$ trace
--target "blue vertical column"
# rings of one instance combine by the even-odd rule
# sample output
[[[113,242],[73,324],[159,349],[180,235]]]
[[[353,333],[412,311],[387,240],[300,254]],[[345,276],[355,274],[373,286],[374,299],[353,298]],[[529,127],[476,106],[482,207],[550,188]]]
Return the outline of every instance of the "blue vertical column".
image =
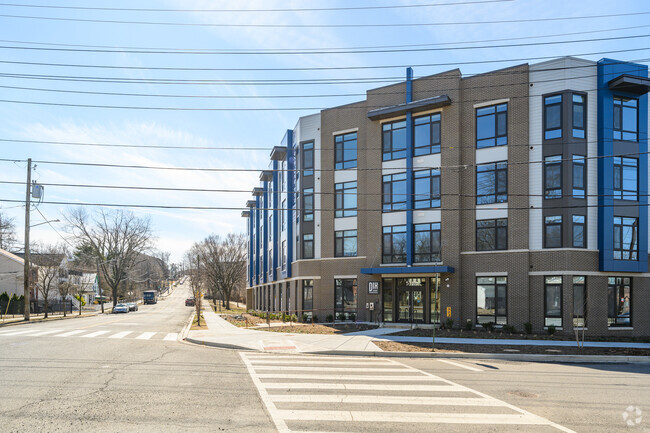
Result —
[[[268,181],[264,181],[263,186],[263,212],[262,210],[264,226],[263,239],[263,243],[264,247],[262,252],[263,256],[263,283],[268,283],[268,277],[270,271],[269,267],[268,252],[268,241],[269,235],[268,212],[269,203],[268,190]]]
[[[255,283],[256,285],[260,284],[260,253],[259,249],[260,241],[260,220],[261,216],[260,207],[260,200],[259,196],[255,197],[256,205],[256,215],[255,222],[256,226],[255,247]]]
[[[278,160],[273,160],[273,173],[272,186],[273,194],[272,198],[273,214],[272,244],[273,250],[273,261],[271,273],[272,273],[272,280],[274,283],[277,279],[278,251],[281,247],[279,237],[279,228],[278,230],[280,212],[279,207],[279,192],[280,188],[279,184],[278,167]]]
[[[293,130],[288,130],[286,134],[287,160],[287,243],[287,265],[286,278],[291,278],[292,274],[292,270],[291,266],[293,259],[293,245],[295,241],[293,237],[293,228],[295,224],[293,213],[293,209],[295,201],[295,170],[296,166],[293,148]]]
[[[406,216],[407,249],[406,260],[407,267],[413,265],[414,243],[413,216],[414,190],[413,185],[413,121],[411,112],[407,110],[406,117],[406,191],[407,195],[406,206],[407,207]],[[406,71],[406,104],[412,102],[412,84],[413,70],[409,67]]]
[[[248,265],[249,263],[248,270],[248,282],[249,287],[253,287],[253,271],[254,249],[254,227],[253,225],[255,209],[249,208],[250,212],[249,213],[249,218],[248,222],[249,226],[249,238]]]

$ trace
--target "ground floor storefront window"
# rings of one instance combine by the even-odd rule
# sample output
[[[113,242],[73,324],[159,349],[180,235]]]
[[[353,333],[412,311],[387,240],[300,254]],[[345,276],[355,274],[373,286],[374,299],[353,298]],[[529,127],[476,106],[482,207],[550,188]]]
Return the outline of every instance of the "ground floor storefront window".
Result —
[[[563,281],[562,276],[551,276],[545,277],[544,294],[544,305],[545,317],[544,326],[547,327],[549,326],[562,327],[562,285]]]
[[[382,283],[382,305],[383,321],[388,322],[417,323],[440,323],[440,276],[430,277],[424,277],[396,278],[383,278]],[[436,297],[436,284],[438,288]]]
[[[335,279],[335,299],[336,319],[342,320],[350,318],[353,313],[356,317],[357,309],[357,279]]]
[[[608,326],[612,327],[623,326],[632,326],[631,306],[632,298],[632,286],[631,278],[627,277],[608,277]]]
[[[586,276],[573,276],[573,327],[586,327],[587,307]]]
[[[311,316],[313,308],[313,284],[314,280],[302,280],[302,304],[303,314],[308,314],[306,315]]]
[[[477,323],[481,324],[486,323],[507,324],[507,276],[501,277],[477,277]]]

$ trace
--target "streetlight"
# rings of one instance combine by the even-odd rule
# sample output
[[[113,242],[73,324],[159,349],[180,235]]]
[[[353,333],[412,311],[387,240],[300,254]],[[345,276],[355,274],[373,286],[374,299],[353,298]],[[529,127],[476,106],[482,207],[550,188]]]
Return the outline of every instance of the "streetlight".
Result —
[[[56,222],[60,222],[60,220],[58,219],[54,220],[51,220],[42,222],[37,224],[31,225],[28,227],[31,228],[45,224],[53,223]]]

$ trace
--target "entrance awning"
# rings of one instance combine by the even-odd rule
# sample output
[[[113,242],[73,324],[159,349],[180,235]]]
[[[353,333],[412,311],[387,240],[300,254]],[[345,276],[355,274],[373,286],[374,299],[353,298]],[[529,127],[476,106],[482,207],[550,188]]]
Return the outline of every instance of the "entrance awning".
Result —
[[[454,273],[455,271],[453,267],[447,266],[425,266],[409,267],[403,266],[405,267],[389,267],[367,268],[361,268],[361,274],[416,274],[423,273],[421,274],[442,273]]]

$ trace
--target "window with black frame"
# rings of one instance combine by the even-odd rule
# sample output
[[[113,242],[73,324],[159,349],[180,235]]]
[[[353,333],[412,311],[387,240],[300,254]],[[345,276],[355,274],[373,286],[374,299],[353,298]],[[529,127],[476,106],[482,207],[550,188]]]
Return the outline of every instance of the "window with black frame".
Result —
[[[303,234],[303,259],[313,259],[314,257],[314,234]]]
[[[312,176],[314,172],[313,173],[314,165],[314,143],[312,142],[302,143],[303,154],[302,152],[303,176]]]
[[[584,156],[577,155],[573,155],[572,164],[572,174],[573,198],[586,198],[586,160]]]
[[[432,115],[417,117],[413,119],[414,129],[414,155],[418,156],[436,153],[440,153],[441,135],[441,115],[438,113]]]
[[[556,155],[554,156],[549,156],[544,158],[544,199],[554,199],[562,197],[562,155]]]
[[[573,324],[574,328],[587,327],[587,299],[586,276],[573,276]]]
[[[614,177],[613,186],[615,199],[630,200],[638,200],[638,158],[618,157],[613,157]]]
[[[342,169],[357,168],[357,132],[352,133],[338,135],[334,137],[335,151],[335,169]]]
[[[613,256],[614,260],[638,261],[638,218],[634,217],[618,217],[614,216],[614,223]]]
[[[336,319],[338,319],[341,312],[347,317],[351,314],[356,314],[357,310],[357,279],[335,279],[335,307],[337,315]]]
[[[482,324],[487,323],[491,323],[504,325],[507,324],[507,276],[498,276],[496,277],[477,277],[476,281],[477,305],[477,323]]]
[[[476,223],[476,250],[479,251],[505,250],[509,247],[507,245],[508,233],[508,218],[503,218],[501,219],[477,220]]]
[[[441,238],[440,223],[429,223],[425,224],[414,224],[414,261],[418,263],[429,262],[441,262]]]
[[[406,225],[400,225],[398,226],[385,226],[382,230],[383,234],[382,239],[382,263],[406,263],[406,243],[407,239],[406,232]]]
[[[382,139],[383,161],[405,158],[407,145],[406,138],[406,122],[403,120],[394,122],[386,123],[382,124]]]
[[[394,280],[391,278],[387,278],[382,280],[382,306],[383,322],[393,322],[393,286]]]
[[[630,141],[638,141],[638,100],[636,99],[620,97],[613,97],[613,137],[615,140]]]
[[[562,137],[562,95],[555,95],[551,96],[544,97],[544,139],[556,139]]]
[[[346,230],[342,231],[335,231],[335,257],[352,257],[357,256],[357,230]]]
[[[608,277],[608,327],[628,327],[632,326],[632,279],[628,277]]]
[[[313,221],[314,217],[314,188],[304,188],[303,191],[303,221]]]
[[[562,248],[562,218],[561,214],[556,216],[546,216],[544,219],[544,248]]]
[[[572,136],[575,138],[586,138],[586,112],[585,95],[579,94],[572,94]]]
[[[407,206],[407,196],[406,173],[397,173],[399,174],[384,175],[382,179],[383,202],[382,207],[383,212],[389,212],[393,211],[406,210]]]
[[[335,185],[335,218],[356,216],[357,214],[357,181],[352,182],[336,183]]]
[[[545,279],[544,294],[545,298],[544,303],[545,319],[544,326],[547,327],[551,326],[562,327],[562,276],[547,276]]]
[[[479,108],[476,109],[476,145],[478,149],[504,145],[508,145],[507,127],[508,107],[507,103]]]
[[[414,195],[414,209],[427,209],[440,207],[440,170],[420,170],[413,173]]]
[[[585,215],[572,215],[572,248],[586,248],[586,232]]]
[[[314,280],[310,279],[311,280],[302,280],[302,308],[307,315],[313,313],[309,310],[313,310],[313,290]]]
[[[507,161],[477,165],[476,170],[476,204],[486,204],[507,202]]]

